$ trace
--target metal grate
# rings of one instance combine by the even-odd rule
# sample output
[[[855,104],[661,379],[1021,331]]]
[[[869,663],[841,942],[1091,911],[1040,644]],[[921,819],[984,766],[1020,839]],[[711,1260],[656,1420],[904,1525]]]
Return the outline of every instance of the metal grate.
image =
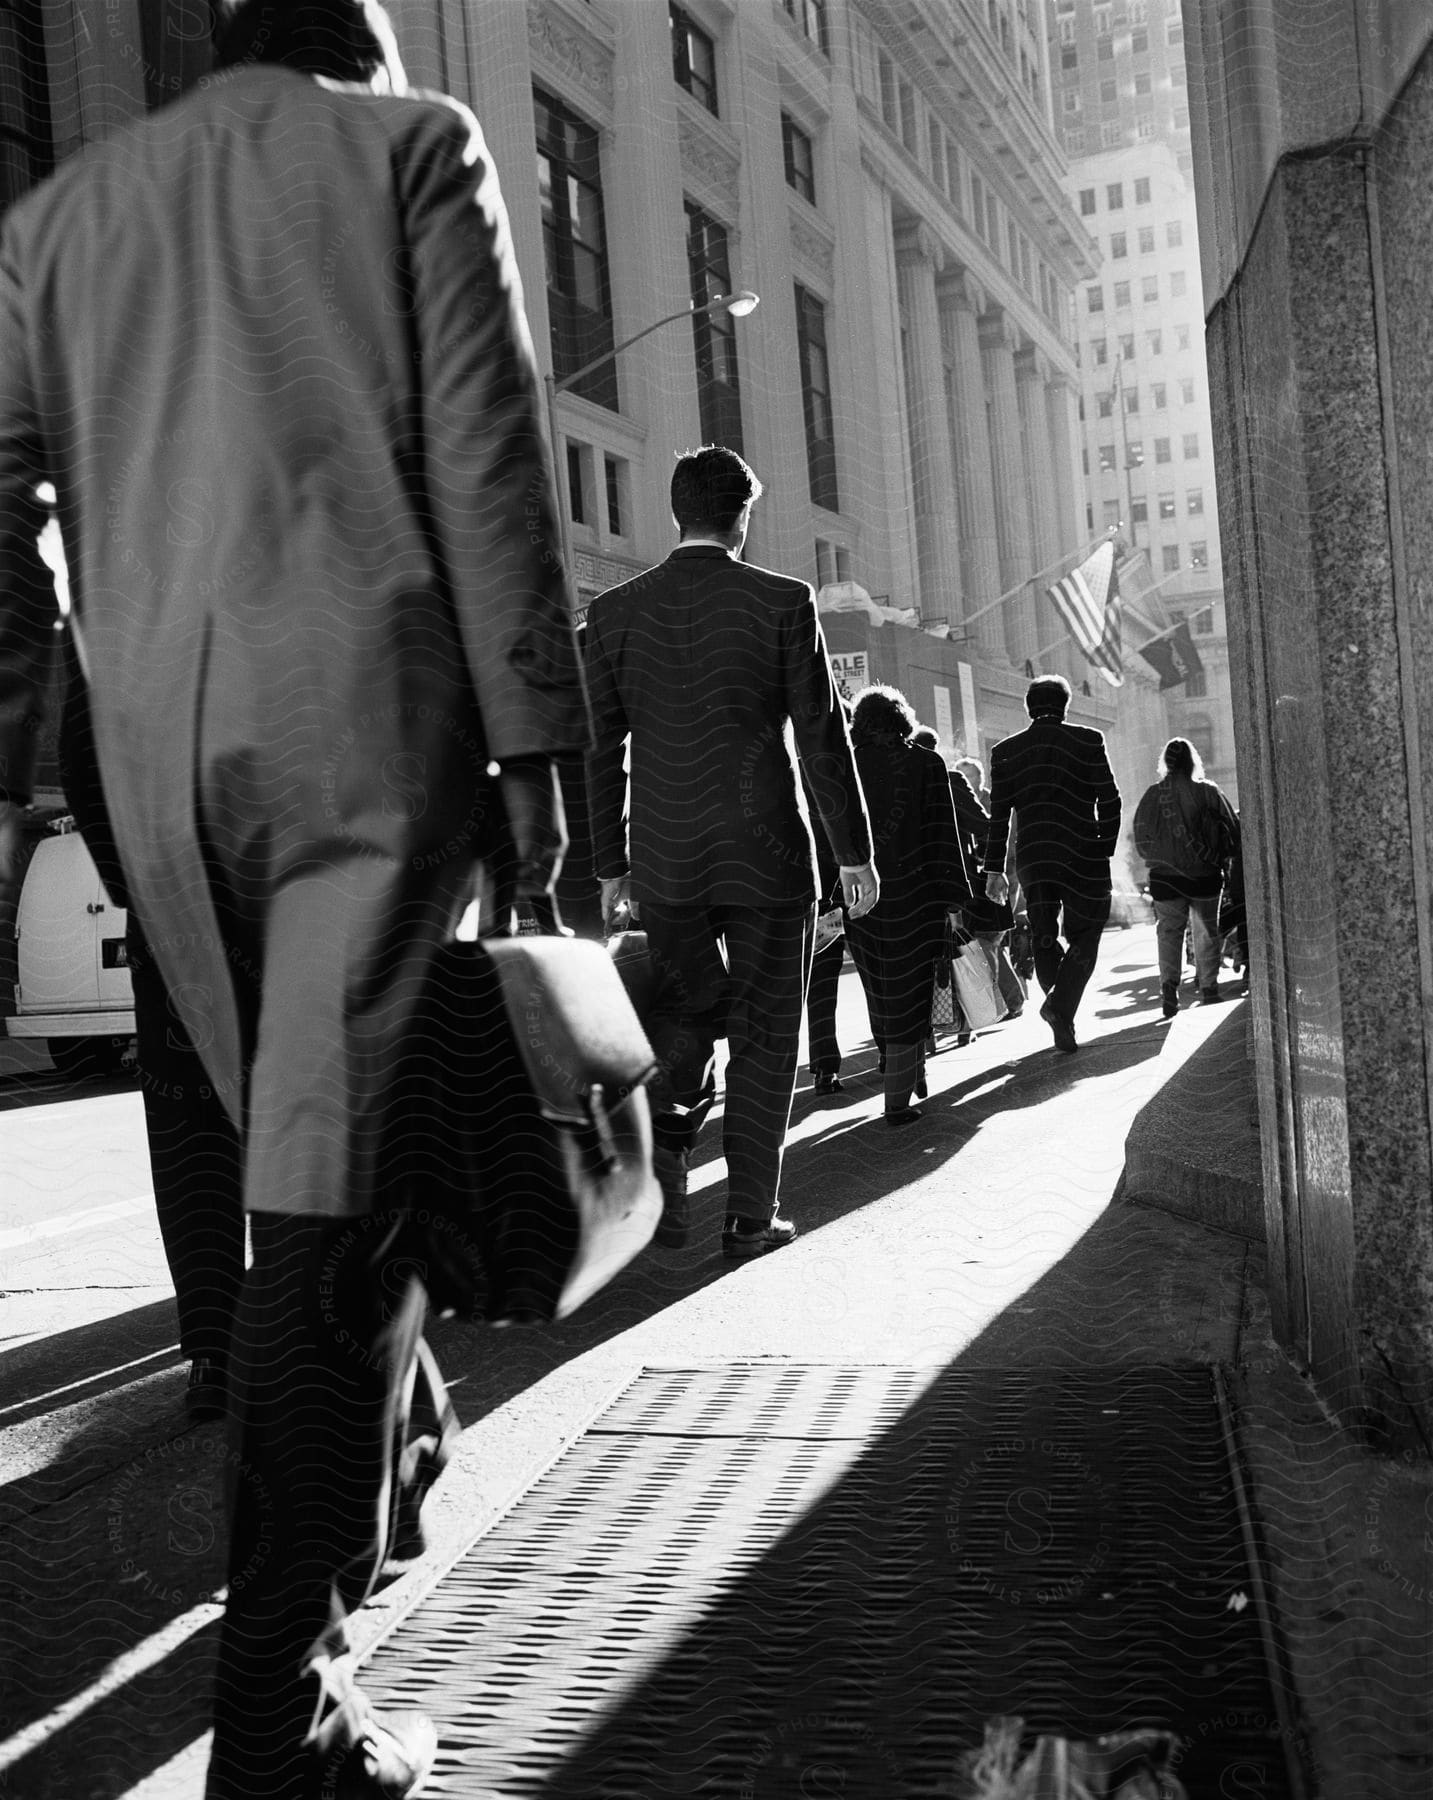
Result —
[[[1192,1796],[1228,1792],[1290,1796],[1281,1731],[1263,1658],[1262,1629],[1210,1372],[1197,1368],[1030,1372],[739,1365],[715,1370],[647,1369],[372,1654],[365,1682],[384,1704],[423,1706],[439,1720],[443,1746],[432,1792],[456,1795],[779,1800],[837,1792],[848,1800],[904,1800],[950,1792],[955,1760],[996,1713],[1021,1713],[1030,1727],[1082,1736],[1143,1723],[1171,1727],[1186,1743],[1178,1770]]]

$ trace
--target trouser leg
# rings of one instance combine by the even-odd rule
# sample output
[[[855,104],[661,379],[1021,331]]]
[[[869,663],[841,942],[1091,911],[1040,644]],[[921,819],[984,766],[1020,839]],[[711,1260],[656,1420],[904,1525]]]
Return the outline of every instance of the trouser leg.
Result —
[[[1180,983],[1183,965],[1183,943],[1189,903],[1181,897],[1153,900],[1156,926],[1157,956],[1161,983]]]
[[[1190,922],[1198,986],[1202,990],[1217,986],[1220,963],[1219,941],[1217,931],[1218,895],[1210,897],[1191,898],[1189,903]]]
[[[720,918],[730,974],[727,1032],[729,1044],[723,1138],[728,1170],[728,1213],[765,1223],[777,1214],[781,1169],[795,1078],[801,1018],[815,925],[815,905],[798,912],[768,912],[742,908],[723,909]]]
[[[1086,985],[1095,967],[1101,935],[1110,913],[1111,897],[1109,892],[1094,896],[1067,892],[1062,899],[1063,926],[1067,942],[1067,948],[1048,998],[1050,1005],[1067,1019],[1073,1019]]]
[[[229,1589],[216,1674],[213,1749],[205,1800],[298,1800],[313,1778],[311,1754],[303,1747],[323,1690],[313,1668],[345,1655],[346,1617],[369,1593],[387,1550],[394,1447],[404,1436],[425,1299],[407,1258],[395,1255],[396,1221],[391,1215],[344,1222],[315,1217],[254,1214],[252,1219],[254,1259],[240,1298],[231,1354],[231,1533]]]
[[[1036,978],[1043,992],[1048,996],[1054,987],[1066,952],[1060,937],[1061,896],[1049,883],[1033,882],[1027,886],[1027,911],[1032,939]]]
[[[647,935],[652,982],[651,998],[643,1022],[658,1065],[650,1090],[655,1142],[677,1152],[689,1152],[715,1098],[714,1045],[725,1029],[727,972],[717,940],[717,928],[706,908],[665,907],[649,902],[642,905],[640,921]]]
[[[840,1072],[842,1057],[836,1030],[836,1018],[840,979],[844,958],[844,939],[839,939],[812,959],[806,1006],[809,1064],[814,1074],[833,1076]]]
[[[245,1266],[245,1240],[240,1145],[237,1131],[213,1089],[203,1065],[181,1021],[131,912],[128,940],[145,1123],[158,1222],[176,1297],[181,1351],[186,1358],[224,1363]]]

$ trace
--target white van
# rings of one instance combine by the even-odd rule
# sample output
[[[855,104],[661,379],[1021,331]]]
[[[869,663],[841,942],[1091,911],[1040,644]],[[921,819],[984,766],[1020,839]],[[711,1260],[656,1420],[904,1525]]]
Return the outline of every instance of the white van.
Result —
[[[35,848],[24,877],[16,923],[17,955],[16,1014],[0,1020],[0,1031],[13,1040],[43,1041],[58,1071],[76,1075],[116,1072],[132,1054],[135,1019],[125,940],[127,912],[111,904],[82,836],[61,824],[57,835],[45,838]]]

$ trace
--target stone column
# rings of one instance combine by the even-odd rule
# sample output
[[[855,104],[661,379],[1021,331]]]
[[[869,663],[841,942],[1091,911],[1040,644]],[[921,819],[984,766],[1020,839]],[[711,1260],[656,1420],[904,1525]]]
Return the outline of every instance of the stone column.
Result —
[[[999,554],[1002,592],[1016,586],[1035,572],[1021,437],[1014,359],[1019,337],[1004,313],[994,309],[980,320],[980,343],[989,395],[989,426],[994,485],[994,508]],[[1033,613],[1026,594],[1020,594],[1003,608],[1006,652],[1018,666],[1033,657],[1035,646]]]
[[[1032,346],[1016,354],[1014,364],[1032,548],[1032,570],[1044,570],[1060,556],[1049,451],[1048,421],[1043,399],[1048,363]],[[1053,644],[1064,635],[1064,627],[1057,628],[1059,616],[1042,594],[1043,581],[1022,598],[1029,607],[1037,651],[1041,644]],[[1064,646],[1036,659],[1037,673],[1065,672]]]
[[[944,615],[954,623],[961,614],[959,541],[957,531],[957,505],[945,401],[944,361],[936,287],[941,248],[930,229],[919,224],[895,232],[897,282],[907,335],[908,362],[907,401],[922,615]]]
[[[1043,389],[1047,422],[1052,502],[1058,538],[1055,555],[1072,554],[1086,541],[1078,467],[1078,421],[1075,410],[1076,388],[1071,376],[1059,370],[1049,372]],[[1046,659],[1047,671],[1064,673],[1078,690],[1080,682],[1088,678],[1090,667],[1077,647],[1073,643],[1065,644],[1060,660]]]
[[[954,272],[943,275],[937,285],[943,339],[953,374],[949,422],[958,510],[962,579],[966,615],[990,605],[1003,590],[995,522],[995,504],[984,373],[979,338],[978,315],[984,308],[985,296],[967,274]],[[1004,636],[999,614],[989,611],[971,627],[983,652],[1000,657],[1004,655]]]

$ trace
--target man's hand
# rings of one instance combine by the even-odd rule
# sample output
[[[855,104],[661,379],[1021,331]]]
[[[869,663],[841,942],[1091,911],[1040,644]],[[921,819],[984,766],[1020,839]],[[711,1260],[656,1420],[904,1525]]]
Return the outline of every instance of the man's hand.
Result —
[[[992,903],[1005,904],[1009,895],[1009,883],[1004,873],[988,872],[986,876],[986,896]]]
[[[873,909],[879,897],[879,879],[873,860],[860,865],[841,866],[839,871],[844,903],[850,919],[861,919]]]
[[[0,800],[0,904],[18,899],[23,859],[23,826],[25,809],[16,803]]]
[[[540,898],[550,892],[568,845],[562,799],[555,766],[548,758],[517,759],[503,765],[497,780],[509,824],[514,856],[514,900],[519,901]]]
[[[630,898],[631,874],[618,877],[600,879],[601,907],[604,926],[611,933],[619,912],[625,911],[627,918],[622,924],[636,920],[637,913]]]

